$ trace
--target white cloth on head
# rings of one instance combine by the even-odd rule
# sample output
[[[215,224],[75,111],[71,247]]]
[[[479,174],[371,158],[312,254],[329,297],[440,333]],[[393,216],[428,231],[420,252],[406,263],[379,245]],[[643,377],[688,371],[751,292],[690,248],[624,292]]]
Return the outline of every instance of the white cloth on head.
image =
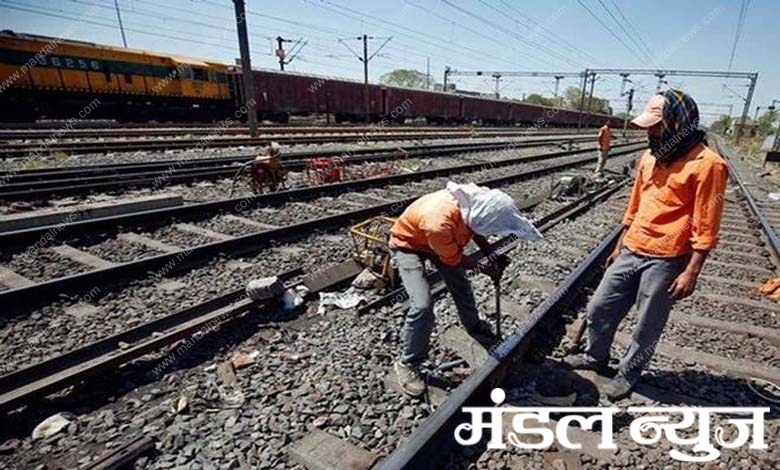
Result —
[[[499,190],[478,186],[472,183],[466,184],[458,184],[450,181],[445,188],[457,199],[464,222],[474,233],[484,236],[497,235],[504,236],[513,234],[521,238],[532,241],[541,240],[543,236],[528,219],[522,216],[513,199],[505,193]]]

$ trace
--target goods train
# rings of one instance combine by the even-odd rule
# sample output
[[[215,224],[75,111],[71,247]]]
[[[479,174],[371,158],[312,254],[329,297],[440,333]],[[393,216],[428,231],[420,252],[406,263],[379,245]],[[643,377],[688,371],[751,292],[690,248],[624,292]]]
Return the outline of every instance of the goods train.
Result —
[[[7,30],[0,33],[0,120],[22,122],[40,119],[66,119],[84,116],[82,110],[89,107],[89,119],[114,119],[120,121],[215,121],[234,116],[236,110],[248,101],[242,95],[240,69],[214,62],[167,54],[95,44],[87,42],[16,33]],[[580,114],[572,110],[550,108],[514,101],[447,92],[431,91],[371,84],[368,88],[370,119],[375,122],[384,119],[395,122],[416,119],[443,124],[478,123],[496,125],[524,125],[539,121],[546,126],[565,127],[579,125]],[[329,114],[338,122],[362,122],[365,114],[365,88],[363,83],[345,79],[267,70],[253,70],[258,118],[284,123],[293,115]],[[622,121],[611,115],[589,113],[581,117],[585,126],[599,126],[606,122],[618,127]],[[90,106],[96,98],[100,104]]]

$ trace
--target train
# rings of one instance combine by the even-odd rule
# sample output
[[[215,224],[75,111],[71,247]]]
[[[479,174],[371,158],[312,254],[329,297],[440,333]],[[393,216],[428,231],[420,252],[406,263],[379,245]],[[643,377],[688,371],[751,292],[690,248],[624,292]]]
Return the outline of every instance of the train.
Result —
[[[15,32],[4,29],[0,34],[0,122],[30,122],[41,119],[68,119],[85,116],[83,110],[89,105],[89,119],[108,119],[123,122],[214,122],[235,116],[235,111],[250,101],[243,96],[241,68],[211,61],[181,56]],[[569,109],[545,107],[508,99],[498,99],[455,92],[434,91],[373,84],[368,84],[368,120],[400,123],[421,120],[431,124],[540,125],[551,127],[598,126],[608,123],[612,126],[622,126],[622,121],[615,116],[595,113],[582,114]],[[255,105],[259,119],[280,123],[287,123],[291,116],[331,115],[336,122],[364,122],[366,118],[366,87],[362,82],[340,78],[271,70],[253,70]]]

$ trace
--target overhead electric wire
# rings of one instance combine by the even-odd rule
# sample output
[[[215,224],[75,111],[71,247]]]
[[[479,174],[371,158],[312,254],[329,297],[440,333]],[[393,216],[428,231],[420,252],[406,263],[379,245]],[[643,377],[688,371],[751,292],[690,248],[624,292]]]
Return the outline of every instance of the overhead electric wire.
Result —
[[[617,34],[597,15],[581,0],[576,1],[585,9],[587,13],[597,21],[605,29],[620,43],[641,63],[643,63],[643,61],[629,45]]]
[[[444,3],[466,15],[471,17],[487,25],[492,28],[497,30],[510,37],[520,40],[525,44],[531,44],[527,39],[523,38],[512,31],[502,26],[497,25],[493,22],[482,17],[460,6],[455,4],[448,0],[440,0]],[[548,53],[571,66],[579,67],[579,65],[572,61],[548,49]],[[554,67],[554,64],[547,61],[536,58],[536,60]]]
[[[543,32],[547,32],[549,36],[581,54],[587,59],[594,63],[599,61],[594,57],[551,30],[549,30],[521,11],[515,6],[510,4],[503,0],[497,0],[505,7],[524,19],[529,23],[535,24],[535,29],[541,28]],[[526,26],[528,29],[532,29],[530,27]]]
[[[7,8],[43,16],[82,22],[86,24],[89,24],[114,30],[117,28],[116,24],[108,24],[95,21],[91,19],[87,19],[53,13],[45,11],[35,10],[10,4],[4,2],[0,4],[0,8]],[[130,27],[125,27],[125,30],[156,37],[176,40],[199,44],[207,45],[224,49],[229,49],[235,52],[235,47],[230,47],[219,44],[213,44],[191,38],[187,38],[137,29]]]
[[[654,55],[652,50],[647,44],[641,34],[639,33],[630,20],[623,12],[618,3],[614,0],[609,1],[614,5],[615,9],[621,17],[633,32],[635,36],[646,52],[652,57]]]
[[[742,0],[742,2],[738,19],[736,31],[729,58],[727,70],[731,72],[736,52],[742,33],[747,11],[749,7],[751,0]]]
[[[607,13],[610,17],[618,26],[628,38],[640,53],[640,54],[644,55],[645,60],[649,63],[652,63],[652,55],[647,53],[633,36],[623,24],[612,12],[604,3],[603,0],[598,0],[598,2],[601,6]]]

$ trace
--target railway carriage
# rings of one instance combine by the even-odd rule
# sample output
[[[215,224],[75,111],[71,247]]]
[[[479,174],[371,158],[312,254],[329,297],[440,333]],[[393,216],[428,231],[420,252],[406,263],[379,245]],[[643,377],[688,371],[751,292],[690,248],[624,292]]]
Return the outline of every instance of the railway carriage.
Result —
[[[29,121],[42,118],[56,119],[87,118],[81,111],[91,104],[88,119],[113,119],[121,121],[213,121],[231,118],[246,102],[242,95],[240,68],[197,59],[71,40],[1,31],[0,39],[0,121]],[[564,110],[548,115],[551,108],[513,101],[495,99],[467,93],[449,93],[369,84],[370,121],[377,122],[384,118],[397,122],[420,117],[431,123],[479,123],[491,125],[532,125],[542,117],[545,126],[577,126],[581,120],[586,127],[600,126],[608,119],[613,126],[621,126],[623,122],[611,115],[589,114],[582,117],[576,111]],[[362,82],[323,76],[267,70],[254,70],[253,74],[259,118],[284,123],[293,115],[331,114],[339,122],[362,122],[365,118],[365,87]]]
[[[96,98],[99,104],[90,111],[90,118],[113,118],[142,121],[172,119],[193,120],[218,118],[230,98],[225,65],[200,60],[133,49],[120,48],[79,41],[20,34],[2,30],[0,37],[0,100],[4,110],[0,119],[15,121],[22,121],[40,118],[73,118]]]

